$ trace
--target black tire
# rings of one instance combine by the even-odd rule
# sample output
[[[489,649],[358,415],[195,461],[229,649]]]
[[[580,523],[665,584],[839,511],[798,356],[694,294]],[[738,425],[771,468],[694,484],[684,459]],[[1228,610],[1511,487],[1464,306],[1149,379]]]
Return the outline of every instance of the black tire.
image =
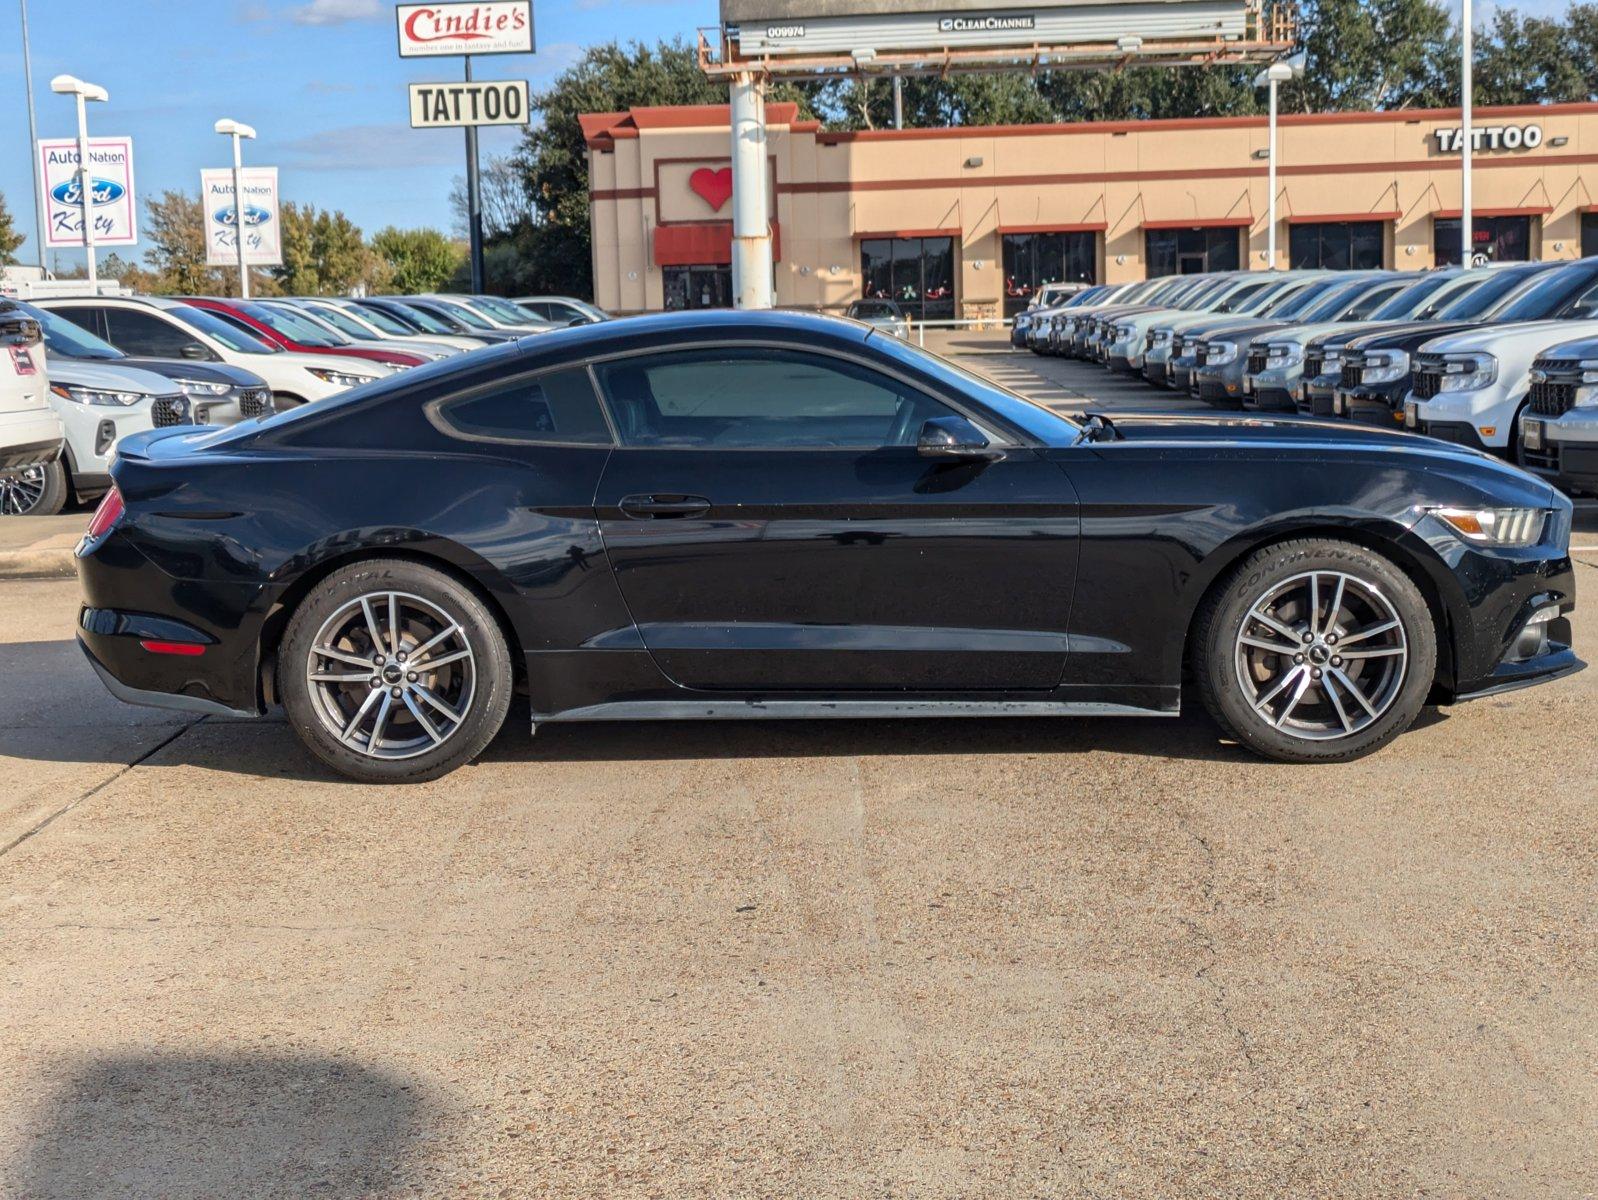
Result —
[[[403,559],[372,559],[342,568],[317,585],[299,604],[288,623],[277,660],[277,690],[296,733],[312,753],[339,773],[366,783],[413,783],[435,779],[476,758],[499,732],[507,714],[515,676],[506,640],[492,613],[471,589],[443,571]],[[329,633],[361,599],[396,594],[401,630],[398,655],[380,640],[389,638],[386,605],[378,609],[376,637],[363,637],[364,621],[351,637],[333,638]],[[430,614],[436,630],[448,620],[458,629],[441,648],[469,650],[464,662],[427,672],[424,659],[411,662],[420,673],[401,666],[408,651],[422,649]],[[356,729],[354,742],[345,742],[330,726],[334,717],[351,716],[370,691],[376,694],[371,720],[380,712],[393,712],[384,729],[407,734],[418,748],[411,752],[400,737],[388,748],[379,730]],[[327,644],[373,664],[348,666],[350,683],[326,684],[312,681],[311,652],[319,635]],[[440,697],[461,714],[457,722],[443,718],[427,696]],[[377,757],[361,744],[375,742],[378,754],[405,752],[404,757]],[[337,670],[334,660],[319,656],[320,672]],[[384,681],[379,686],[364,677],[367,671]]]
[[[68,496],[68,480],[64,464],[58,460],[35,467],[9,469],[0,473],[5,477],[4,486],[0,486],[0,496],[4,498],[0,508],[6,516],[49,516],[59,514],[65,506]]]
[[[1212,589],[1197,613],[1190,648],[1190,666],[1206,708],[1225,733],[1262,756],[1285,762],[1343,762],[1373,753],[1409,727],[1420,713],[1434,680],[1437,651],[1436,618],[1412,579],[1389,559],[1359,544],[1316,538],[1282,542],[1253,552]],[[1260,623],[1267,617],[1303,639],[1310,610],[1317,613],[1311,645],[1295,645],[1296,655],[1280,654],[1238,641],[1242,636],[1285,647],[1289,639]],[[1276,701],[1269,698],[1273,689],[1292,672],[1300,672]],[[1361,629],[1375,630],[1395,619],[1399,626],[1373,636]],[[1287,599],[1256,611],[1256,606],[1273,595]],[[1360,649],[1336,652],[1340,636]],[[1283,725],[1271,719],[1292,703]],[[1312,610],[1310,601],[1292,598],[1318,596],[1320,607]]]

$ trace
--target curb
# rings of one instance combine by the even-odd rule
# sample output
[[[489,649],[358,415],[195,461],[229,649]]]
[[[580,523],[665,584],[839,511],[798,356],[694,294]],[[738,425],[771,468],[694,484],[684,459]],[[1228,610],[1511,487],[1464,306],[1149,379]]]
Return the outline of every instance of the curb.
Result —
[[[29,549],[0,551],[0,579],[65,579],[75,577],[76,573],[73,549],[64,548],[35,548]]]

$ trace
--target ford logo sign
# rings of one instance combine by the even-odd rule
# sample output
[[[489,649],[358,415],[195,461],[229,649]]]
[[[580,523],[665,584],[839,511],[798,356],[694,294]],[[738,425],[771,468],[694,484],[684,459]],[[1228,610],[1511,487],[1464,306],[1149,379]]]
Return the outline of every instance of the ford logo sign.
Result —
[[[114,181],[100,178],[92,178],[91,183],[92,193],[91,198],[93,206],[101,206],[115,203],[124,197],[126,190],[122,185]],[[61,204],[73,206],[81,206],[81,192],[77,178],[73,178],[56,186],[50,193],[53,200]]]
[[[269,211],[257,206],[245,204],[243,223],[246,228],[258,227],[272,220],[272,215]],[[219,224],[230,227],[237,225],[237,219],[234,206],[228,205],[215,211],[212,218]]]

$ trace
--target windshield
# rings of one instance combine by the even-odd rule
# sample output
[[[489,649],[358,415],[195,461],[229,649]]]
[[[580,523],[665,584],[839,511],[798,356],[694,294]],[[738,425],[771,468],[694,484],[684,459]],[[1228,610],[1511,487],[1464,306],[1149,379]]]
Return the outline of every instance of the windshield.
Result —
[[[371,337],[371,331],[350,315],[334,307],[315,305],[308,308],[310,314],[353,339],[366,339]]]
[[[1456,282],[1457,277],[1449,274],[1434,274],[1425,277],[1400,292],[1375,309],[1370,316],[1371,320],[1399,319],[1411,316],[1424,307],[1437,292]]]
[[[128,357],[110,344],[100,339],[78,325],[55,314],[18,301],[16,307],[41,324],[47,354],[68,358],[110,360]]]
[[[280,348],[269,344],[242,330],[228,324],[208,312],[186,305],[175,305],[163,310],[166,314],[184,324],[208,336],[228,349],[241,353],[254,354],[271,354],[281,352]]]
[[[1295,318],[1311,305],[1315,303],[1331,289],[1347,283],[1334,277],[1317,280],[1290,294],[1283,297],[1277,302],[1267,307],[1262,314],[1268,316],[1272,319]]]
[[[488,319],[462,305],[440,300],[432,300],[428,302],[431,308],[442,312],[468,326],[484,330],[494,330],[494,326]]]
[[[1301,310],[1303,323],[1327,320],[1340,312],[1353,300],[1372,285],[1368,279],[1353,280],[1341,279]]]
[[[1494,314],[1495,319],[1505,321],[1537,320],[1549,317],[1568,301],[1586,289],[1598,271],[1598,267],[1589,266],[1555,270],[1541,277],[1522,294]]]
[[[412,335],[417,331],[385,310],[374,306],[360,306],[359,318],[371,324],[384,333],[406,336]],[[418,316],[414,319],[416,325],[435,333],[449,333],[448,329],[435,321],[436,328],[429,327]]]
[[[457,328],[415,305],[396,301],[395,303],[409,320],[426,332],[441,333],[455,333]],[[384,309],[373,309],[373,311],[380,312],[394,320],[399,320]]]
[[[1232,306],[1232,311],[1237,314],[1252,315],[1259,313],[1271,304],[1280,302],[1285,289],[1289,295],[1301,285],[1291,280],[1275,280],[1246,298]]]
[[[283,310],[262,305],[247,304],[239,306],[243,312],[286,338],[301,344],[325,348],[331,348],[348,345],[348,340],[309,321]]]
[[[531,320],[537,320],[507,301],[494,297],[477,296],[471,298],[471,305],[477,309],[487,312],[503,321],[513,324],[525,324]]]

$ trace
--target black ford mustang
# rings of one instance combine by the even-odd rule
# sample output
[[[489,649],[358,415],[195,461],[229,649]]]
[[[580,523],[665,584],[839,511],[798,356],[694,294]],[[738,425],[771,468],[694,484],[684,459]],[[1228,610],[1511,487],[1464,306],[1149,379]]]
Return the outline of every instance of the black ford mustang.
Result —
[[[1385,744],[1423,707],[1544,680],[1581,667],[1569,645],[1571,504],[1544,482],[1481,454],[1409,435],[1300,420],[1163,416],[1069,419],[859,323],[794,314],[719,313],[640,318],[561,331],[427,366],[276,417],[224,430],[160,430],[123,441],[109,494],[79,549],[82,647],[109,688],[127,701],[250,715],[280,701],[306,745],[337,770],[373,782],[431,779],[478,755],[501,726],[514,690],[525,688],[535,721],[724,717],[1177,713],[1186,672],[1224,730],[1261,753],[1288,761],[1345,760]]]

